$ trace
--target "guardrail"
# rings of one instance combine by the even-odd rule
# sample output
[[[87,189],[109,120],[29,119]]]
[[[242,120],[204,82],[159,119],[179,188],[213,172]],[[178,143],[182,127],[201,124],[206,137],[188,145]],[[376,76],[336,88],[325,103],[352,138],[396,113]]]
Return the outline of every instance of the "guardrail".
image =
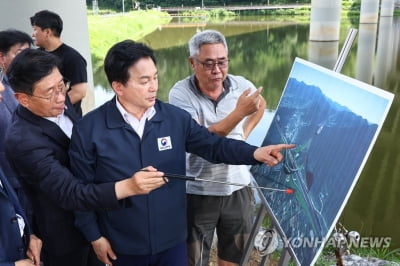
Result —
[[[311,4],[291,4],[289,5],[261,5],[239,6],[207,6],[202,8],[200,7],[165,7],[159,8],[163,11],[170,12],[179,12],[193,10],[209,10],[221,8],[232,11],[256,10],[275,9],[284,9],[301,8],[305,7],[307,8],[311,8]]]

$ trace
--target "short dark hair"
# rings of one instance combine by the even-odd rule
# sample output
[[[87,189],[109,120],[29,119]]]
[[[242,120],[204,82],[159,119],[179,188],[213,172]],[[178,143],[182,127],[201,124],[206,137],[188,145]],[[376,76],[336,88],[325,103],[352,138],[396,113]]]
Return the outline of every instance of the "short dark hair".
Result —
[[[37,49],[25,49],[14,58],[8,69],[7,74],[8,80],[11,86],[15,92],[25,93],[31,95],[32,95],[34,90],[33,86],[43,78],[49,75],[55,68],[59,68],[60,63],[58,58],[54,55],[50,53]]]
[[[33,45],[33,41],[31,37],[26,33],[18,30],[12,29],[8,29],[6,30],[0,31],[0,52],[4,53],[5,54],[9,51],[11,47],[17,44],[25,44],[25,43],[29,44],[29,46]]]
[[[138,61],[143,58],[151,58],[155,65],[156,64],[156,60],[152,49],[142,43],[131,41],[133,40],[127,40],[114,44],[107,53],[104,63],[104,69],[108,80],[110,84],[114,81],[118,81],[125,85],[129,79],[129,68]]]
[[[47,29],[47,28],[51,29],[53,33],[56,37],[60,37],[61,33],[63,29],[63,22],[60,16],[57,14],[51,11],[46,10],[42,10],[34,14],[35,15],[30,18],[31,25],[34,26],[40,27],[42,29]]]

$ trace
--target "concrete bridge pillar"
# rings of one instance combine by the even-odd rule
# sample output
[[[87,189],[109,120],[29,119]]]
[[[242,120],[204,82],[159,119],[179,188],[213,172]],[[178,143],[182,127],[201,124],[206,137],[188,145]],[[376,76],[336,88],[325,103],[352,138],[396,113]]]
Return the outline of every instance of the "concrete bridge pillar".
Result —
[[[361,1],[360,14],[360,23],[377,23],[378,21],[379,5],[379,1],[375,0],[363,0]]]
[[[337,41],[309,41],[308,46],[308,59],[309,61],[324,67],[328,69],[333,69],[334,66],[338,57],[339,46],[339,42]]]
[[[81,0],[56,1],[52,0],[37,0],[33,1],[19,0],[0,0],[0,30],[11,28],[23,31],[31,35],[32,31],[29,18],[38,11],[46,9],[58,13],[61,17],[63,21],[64,27],[61,38],[64,42],[79,51],[87,61],[87,68],[89,89],[88,90],[87,95],[83,101],[82,105],[84,113],[94,108],[93,78],[89,40],[86,6],[85,1]]]
[[[394,4],[395,4],[394,0],[381,0],[381,16],[386,17],[392,17],[394,12]]]
[[[339,41],[340,24],[341,0],[312,0],[311,3],[310,33],[309,39],[312,41]]]
[[[341,0],[311,0],[311,7],[310,30],[308,50],[308,60],[312,62],[330,69],[334,67],[338,55],[339,45],[340,20],[341,4]]]
[[[356,73],[355,78],[372,85],[373,71],[374,62],[375,54],[376,40],[377,30],[377,23],[371,23],[367,24],[365,23],[359,25],[358,40],[357,54],[356,69]]]

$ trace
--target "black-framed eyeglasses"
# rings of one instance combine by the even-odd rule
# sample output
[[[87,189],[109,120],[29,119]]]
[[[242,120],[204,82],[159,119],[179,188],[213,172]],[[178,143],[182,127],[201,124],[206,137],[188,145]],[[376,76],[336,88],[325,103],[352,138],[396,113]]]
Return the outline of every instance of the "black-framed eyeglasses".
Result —
[[[49,91],[49,95],[47,96],[41,96],[30,94],[31,97],[33,97],[47,100],[51,102],[56,102],[59,94],[61,94],[64,96],[65,96],[70,87],[70,81],[63,79],[64,80],[60,81],[59,85],[52,87]]]
[[[229,63],[229,59],[226,59],[214,61],[213,60],[201,61],[196,58],[195,60],[202,65],[204,70],[213,70],[217,65],[219,69],[225,69],[227,68]]]
[[[5,75],[5,73],[4,68],[0,67],[0,82],[2,82]]]

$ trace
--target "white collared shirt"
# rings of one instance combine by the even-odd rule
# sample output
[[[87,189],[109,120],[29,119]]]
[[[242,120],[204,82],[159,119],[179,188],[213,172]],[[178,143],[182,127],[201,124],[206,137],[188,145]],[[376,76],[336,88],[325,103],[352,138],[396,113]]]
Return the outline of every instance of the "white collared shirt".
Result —
[[[61,114],[56,117],[44,117],[44,118],[57,124],[66,135],[70,138],[71,138],[72,132],[73,124],[69,117],[65,115],[64,110]]]
[[[18,221],[19,229],[21,237],[24,235],[25,222],[23,218],[20,214],[16,213],[17,221]],[[1,180],[0,181],[0,188],[4,188],[3,187]]]
[[[116,104],[117,108],[126,122],[133,128],[140,138],[142,138],[145,125],[146,121],[151,119],[156,113],[154,106],[151,107],[147,109],[140,120],[126,111],[126,110],[119,102],[117,96],[116,99]]]

